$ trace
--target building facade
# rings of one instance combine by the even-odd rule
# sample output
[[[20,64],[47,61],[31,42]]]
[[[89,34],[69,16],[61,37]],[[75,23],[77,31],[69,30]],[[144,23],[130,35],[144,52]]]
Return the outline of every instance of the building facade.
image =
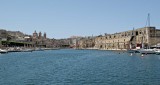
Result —
[[[46,33],[44,33],[43,37],[41,32],[37,33],[36,30],[33,34],[32,39],[32,41],[36,48],[37,47],[47,47],[47,45],[50,45],[50,41],[51,43],[50,39],[47,39],[47,37]]]
[[[82,39],[78,40],[77,45],[76,45],[78,49],[80,49],[93,48],[95,45],[95,37],[83,37],[85,38],[80,38]]]
[[[133,49],[148,48],[159,43],[160,43],[160,29],[156,29],[155,27],[143,27],[145,28],[140,28],[127,31],[123,32],[116,33],[112,34],[106,34],[103,36],[99,36],[95,37],[94,41],[89,39],[80,40],[79,42],[80,46],[78,47],[83,48],[88,48],[88,45],[91,49],[91,47],[95,49],[112,50],[118,50],[129,49]]]

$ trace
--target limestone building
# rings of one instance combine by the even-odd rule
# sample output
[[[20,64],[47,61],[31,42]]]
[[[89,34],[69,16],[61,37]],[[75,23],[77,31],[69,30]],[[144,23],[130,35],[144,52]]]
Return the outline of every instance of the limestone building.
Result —
[[[94,45],[93,47],[93,43],[88,43],[91,42],[88,38],[88,40],[79,41],[81,45],[80,44],[81,48],[87,48],[87,46],[89,46],[96,49],[112,50],[133,49],[148,48],[159,43],[160,43],[160,29],[156,29],[155,27],[143,27],[145,28],[140,28],[127,31],[123,32],[116,33],[112,34],[106,34],[103,36],[97,36],[94,40]]]
[[[49,41],[49,38],[47,41],[47,37],[46,33],[44,33],[43,37],[41,32],[37,33],[36,30],[33,34],[32,39],[33,44],[37,47],[46,47],[46,43],[47,45]]]
[[[82,38],[78,41],[78,45],[77,46],[79,47],[76,47],[82,49],[89,48],[93,48],[95,45],[95,37],[84,37],[86,38]]]

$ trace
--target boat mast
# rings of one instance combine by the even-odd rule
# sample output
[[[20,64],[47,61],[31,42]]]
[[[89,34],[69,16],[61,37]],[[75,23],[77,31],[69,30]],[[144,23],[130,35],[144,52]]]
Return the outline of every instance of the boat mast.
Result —
[[[148,13],[148,27],[150,27],[150,13]]]
[[[146,29],[147,41],[148,44],[147,49],[149,48],[150,50],[149,38],[149,34],[148,33],[149,29],[148,31],[146,27]],[[148,13],[147,21],[148,23],[148,27],[150,27],[150,13]]]
[[[148,46],[147,44],[147,49],[150,48],[149,45],[149,39],[148,30],[149,32],[148,28],[150,28],[150,13],[148,13],[148,14],[145,27],[146,31],[146,35]],[[143,31],[142,34],[143,32],[142,43],[142,48],[144,48],[144,35],[145,35]]]

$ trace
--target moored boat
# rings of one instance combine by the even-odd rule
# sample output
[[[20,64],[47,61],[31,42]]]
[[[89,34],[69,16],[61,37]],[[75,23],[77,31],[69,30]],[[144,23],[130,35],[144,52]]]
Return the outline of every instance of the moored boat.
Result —
[[[8,53],[8,51],[6,50],[0,49],[0,53]]]
[[[44,49],[40,48],[35,48],[34,51],[44,51]]]
[[[130,49],[126,51],[129,53],[141,53],[137,50]]]
[[[156,55],[160,55],[160,48],[159,50],[155,50]]]
[[[154,49],[141,49],[138,51],[142,54],[155,54],[155,53]]]
[[[22,49],[21,52],[32,52],[34,50],[30,49]]]

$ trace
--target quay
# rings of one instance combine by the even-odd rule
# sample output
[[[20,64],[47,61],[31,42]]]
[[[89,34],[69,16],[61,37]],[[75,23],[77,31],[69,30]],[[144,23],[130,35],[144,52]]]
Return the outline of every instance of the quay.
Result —
[[[27,52],[38,51],[51,50],[55,50],[59,49],[59,46],[55,44],[56,40],[54,39],[47,38],[47,34],[44,32],[43,36],[41,32],[37,33],[35,30],[33,33],[33,35],[28,35],[23,33],[19,31],[9,31],[2,29],[0,29],[0,53],[18,52]]]
[[[134,29],[134,27],[132,30],[110,34],[105,33],[105,35],[101,35],[92,37],[83,38],[77,41],[76,46],[76,48],[81,49],[86,49],[90,48],[101,50],[124,50],[132,52],[142,52],[141,49],[155,49],[159,50],[160,48],[160,29],[156,29],[156,27],[153,27],[149,26],[151,27],[146,27]]]
[[[131,53],[139,53],[146,54],[150,53],[159,54],[160,44],[160,29],[158,29],[155,27],[148,26],[148,27],[139,28],[135,29],[134,28],[130,30],[122,32],[118,32],[111,34],[106,33],[103,35],[94,36],[84,37],[73,36],[73,37],[65,39],[51,39],[47,38],[47,36],[45,32],[43,36],[41,32],[37,33],[38,32],[34,31],[33,35],[26,35],[18,31],[13,32],[2,30],[0,30],[0,49],[4,49],[1,51],[7,50],[7,52],[29,52],[36,51],[51,50],[55,50],[61,48],[70,48],[77,49],[100,50],[108,50],[117,51],[115,50],[125,51]]]
[[[1,55],[2,54],[16,52],[28,52],[39,51],[52,50],[59,50],[59,48],[27,48],[15,47],[17,48],[9,47],[11,48],[1,49],[0,50]]]

